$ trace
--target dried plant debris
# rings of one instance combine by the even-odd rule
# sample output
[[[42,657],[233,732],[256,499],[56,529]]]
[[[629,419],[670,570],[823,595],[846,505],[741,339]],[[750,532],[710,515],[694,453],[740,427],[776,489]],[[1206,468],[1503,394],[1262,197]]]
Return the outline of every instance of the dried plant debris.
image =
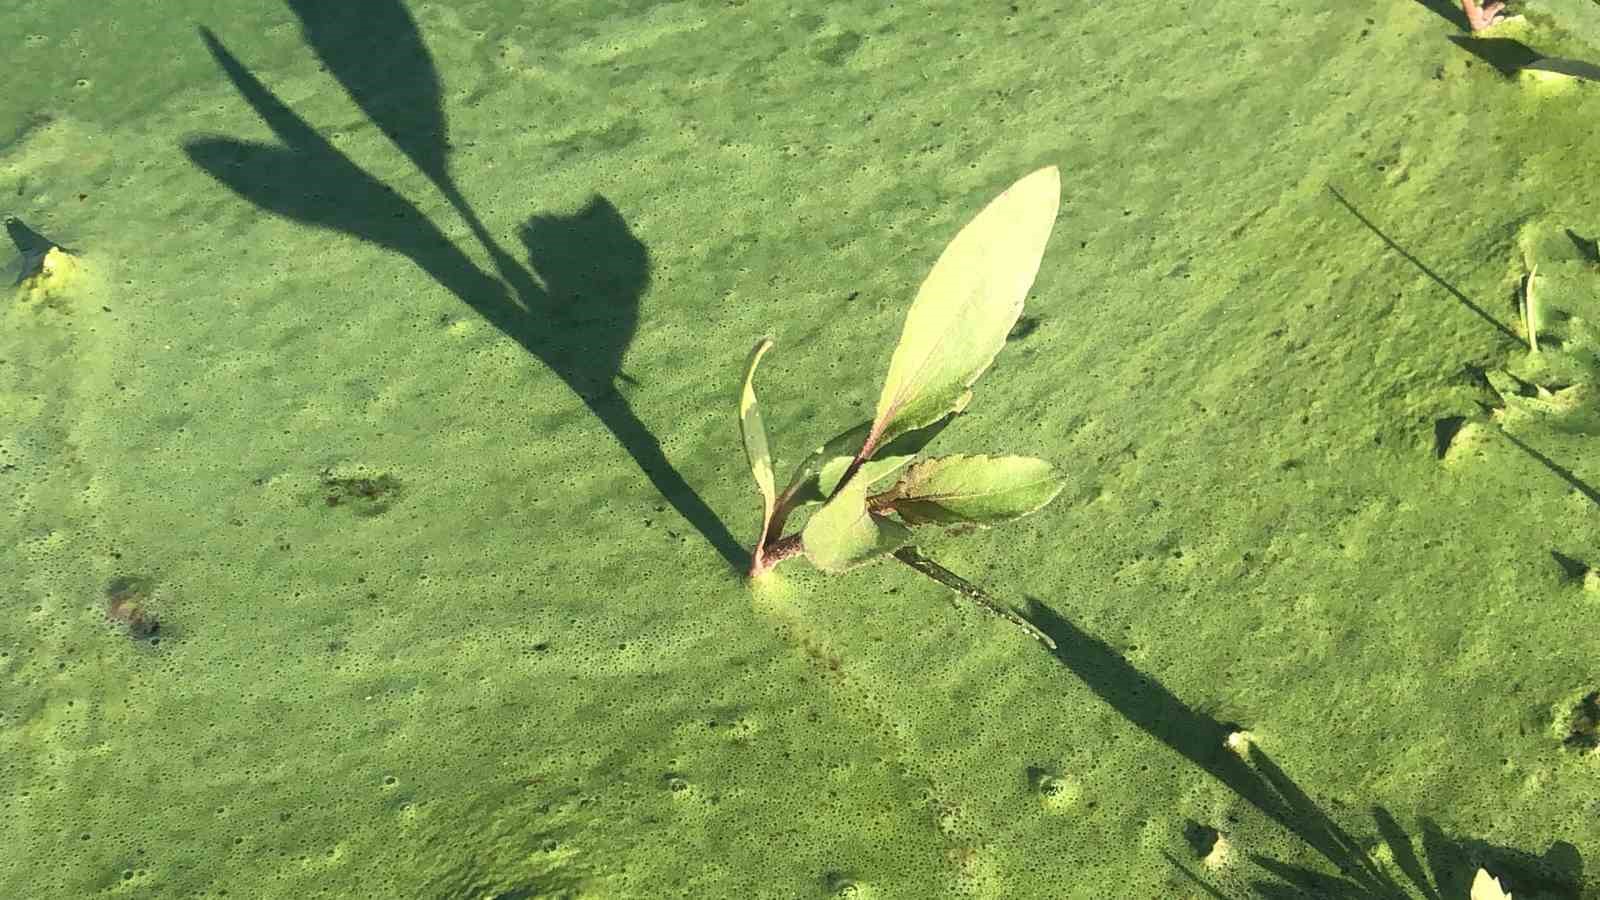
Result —
[[[106,601],[105,611],[108,619],[125,627],[129,635],[137,639],[154,638],[160,627],[160,623],[149,607],[149,596],[153,587],[152,579],[141,576],[121,576],[110,581],[105,589]]]
[[[350,507],[359,515],[366,517],[379,515],[387,511],[398,498],[401,487],[399,480],[386,474],[375,477],[337,477],[330,471],[323,471],[321,481],[325,506],[331,507]]]

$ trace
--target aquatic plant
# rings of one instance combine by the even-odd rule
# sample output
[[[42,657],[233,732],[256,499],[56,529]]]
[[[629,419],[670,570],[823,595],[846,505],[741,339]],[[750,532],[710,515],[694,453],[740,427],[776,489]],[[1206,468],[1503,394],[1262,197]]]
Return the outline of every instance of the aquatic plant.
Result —
[[[748,356],[739,403],[740,421],[747,458],[763,501],[761,530],[751,553],[750,576],[759,577],[786,559],[803,555],[824,572],[839,573],[890,555],[1021,626],[1049,646],[1051,639],[976,587],[920,553],[913,544],[912,527],[929,524],[984,528],[1036,512],[1060,493],[1065,481],[1050,462],[1025,456],[953,455],[914,461],[918,453],[971,402],[973,384],[989,368],[1018,319],[1042,258],[1059,206],[1059,171],[1049,166],[1024,177],[988,204],[947,246],[917,292],[891,360],[874,418],[844,431],[805,457],[782,493],[777,490],[769,444],[754,387],[755,370],[774,341],[763,337]],[[821,503],[800,531],[782,534],[794,510]],[[896,472],[899,480],[881,487]]]
[[[108,619],[125,627],[129,635],[137,639],[152,638],[160,628],[159,620],[149,609],[148,601],[152,585],[150,579],[139,576],[121,576],[111,581],[105,589],[106,601],[105,611]]]

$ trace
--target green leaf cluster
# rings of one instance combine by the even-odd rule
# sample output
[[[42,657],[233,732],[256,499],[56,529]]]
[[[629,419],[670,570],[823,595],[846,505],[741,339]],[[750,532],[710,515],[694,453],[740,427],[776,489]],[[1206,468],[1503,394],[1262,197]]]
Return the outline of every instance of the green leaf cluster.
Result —
[[[788,557],[804,554],[822,571],[840,572],[897,552],[913,543],[912,527],[929,524],[988,527],[1031,514],[1048,504],[1064,487],[1064,476],[1048,461],[1022,456],[957,455],[913,460],[972,400],[972,386],[992,363],[1019,317],[1036,275],[1058,210],[1061,179],[1055,166],[1025,176],[993,200],[949,243],[916,293],[892,356],[873,419],[846,430],[805,456],[782,493],[777,492],[771,455],[754,388],[755,369],[774,342],[764,337],[754,348],[747,363],[739,405],[745,450],[763,502],[761,532],[752,555],[751,575],[759,575]],[[819,504],[800,533],[781,535],[792,511]]]

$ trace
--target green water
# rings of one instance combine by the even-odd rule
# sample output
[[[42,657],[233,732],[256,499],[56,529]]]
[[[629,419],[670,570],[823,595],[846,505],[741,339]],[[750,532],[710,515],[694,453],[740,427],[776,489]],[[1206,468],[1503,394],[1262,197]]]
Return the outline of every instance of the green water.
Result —
[[[0,109],[0,210],[76,253],[77,269],[48,294],[14,289],[0,331],[0,897],[1462,898],[1478,865],[1500,875],[1516,898],[1600,896],[1600,764],[1591,712],[1600,683],[1600,466],[1589,442],[1600,435],[1600,154],[1594,153],[1600,83],[1495,70],[1510,44],[1468,46],[1446,0],[1344,4],[990,3],[803,4],[746,0],[368,3],[359,39],[309,4],[35,2],[0,11],[9,51]],[[939,452],[1036,452],[1068,472],[1069,487],[1045,512],[989,533],[925,536],[922,550],[1022,610],[1059,643],[1056,653],[892,561],[834,578],[792,561],[756,591],[737,575],[760,514],[736,430],[740,366],[758,336],[775,337],[760,383],[782,477],[807,449],[869,414],[910,297],[944,245],[998,190],[1052,163],[1063,171],[1062,207],[1024,321]],[[1600,60],[1591,5],[1544,2],[1494,36],[1562,58]],[[1529,351],[1518,291],[1536,264],[1540,353]],[[1254,736],[1245,757],[1223,746],[1235,728]]]

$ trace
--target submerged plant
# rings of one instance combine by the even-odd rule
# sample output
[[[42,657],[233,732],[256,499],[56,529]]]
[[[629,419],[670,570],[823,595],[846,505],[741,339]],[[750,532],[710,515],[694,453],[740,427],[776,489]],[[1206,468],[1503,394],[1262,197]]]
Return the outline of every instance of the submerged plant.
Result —
[[[976,587],[917,551],[910,528],[920,525],[987,527],[1036,512],[1063,489],[1064,479],[1048,461],[1022,456],[955,455],[912,460],[972,399],[971,385],[988,369],[1021,314],[1057,214],[1060,189],[1058,169],[1049,166],[1023,178],[988,204],[948,245],[917,292],[893,355],[873,419],[842,432],[805,458],[782,493],[777,490],[768,440],[754,389],[754,372],[774,341],[765,337],[755,345],[746,366],[739,406],[744,445],[763,503],[761,531],[751,553],[750,575],[757,578],[788,558],[803,555],[824,572],[839,573],[890,555],[1021,626],[1053,648],[1050,638]],[[801,530],[784,535],[784,527],[794,510],[821,503]]]

